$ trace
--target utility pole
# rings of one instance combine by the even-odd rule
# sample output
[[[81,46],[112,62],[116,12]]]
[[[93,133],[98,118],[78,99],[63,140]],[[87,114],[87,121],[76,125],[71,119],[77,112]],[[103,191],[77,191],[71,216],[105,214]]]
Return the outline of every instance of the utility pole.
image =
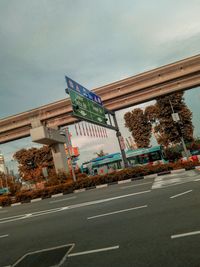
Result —
[[[119,128],[116,117],[115,112],[112,114],[114,123],[116,130],[115,128],[116,132],[116,135],[118,140],[121,153],[122,157],[122,160],[125,168],[128,168],[128,161],[126,157],[125,150],[124,151],[125,147],[123,147],[122,142],[123,137],[122,136],[120,130],[119,132]]]
[[[66,145],[68,152],[68,157],[70,161],[71,165],[72,173],[73,180],[74,182],[76,181],[76,177],[74,168],[73,163],[73,159],[71,154],[70,147],[72,147],[72,146],[69,130],[67,126],[64,130],[64,132],[66,139]]]
[[[188,161],[189,159],[189,157],[187,148],[182,134],[180,126],[180,121],[179,114],[174,112],[174,109],[171,101],[169,98],[169,102],[172,110],[172,117],[174,122],[175,122],[177,129],[178,133],[180,137],[184,152],[187,159]]]

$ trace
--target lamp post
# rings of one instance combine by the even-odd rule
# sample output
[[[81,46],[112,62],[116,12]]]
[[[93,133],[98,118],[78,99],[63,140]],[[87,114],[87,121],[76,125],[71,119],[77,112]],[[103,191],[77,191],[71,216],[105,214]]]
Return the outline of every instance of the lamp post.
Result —
[[[184,152],[187,159],[188,160],[189,160],[189,156],[187,148],[182,134],[180,126],[180,119],[179,114],[174,112],[174,109],[171,101],[169,98],[169,102],[172,110],[172,117],[174,122],[175,122],[179,136],[180,137]]]

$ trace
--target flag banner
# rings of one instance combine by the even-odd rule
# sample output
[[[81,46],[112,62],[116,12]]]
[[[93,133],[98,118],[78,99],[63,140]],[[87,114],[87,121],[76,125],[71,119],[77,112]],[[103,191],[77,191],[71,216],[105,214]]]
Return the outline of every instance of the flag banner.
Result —
[[[91,126],[92,128],[94,138],[95,136],[96,138],[94,127],[93,123]]]
[[[86,132],[84,126],[84,124],[82,123],[83,135],[86,136]]]
[[[97,131],[99,139],[101,136],[100,135],[99,126],[97,126]]]
[[[105,128],[103,128],[103,137],[106,138],[106,135]]]
[[[77,137],[79,134],[78,135],[78,130],[76,124],[75,125],[75,129]]]
[[[98,134],[96,125],[94,126],[95,130],[96,137],[98,137]]]
[[[91,129],[90,124],[88,124],[89,132],[91,137],[93,137],[93,134]]]
[[[108,138],[107,132],[106,128],[105,130],[106,138]]]
[[[88,130],[87,123],[85,123],[85,127],[87,136],[89,136],[89,131]]]
[[[103,138],[103,128],[102,127],[100,128],[101,138]]]
[[[78,123],[80,135],[82,136],[82,133],[80,124]]]
[[[100,134],[101,138],[103,138],[102,129],[102,127],[100,127]]]

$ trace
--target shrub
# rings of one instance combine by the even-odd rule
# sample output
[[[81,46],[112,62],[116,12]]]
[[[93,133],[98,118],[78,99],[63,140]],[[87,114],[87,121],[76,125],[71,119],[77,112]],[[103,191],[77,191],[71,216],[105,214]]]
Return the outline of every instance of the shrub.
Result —
[[[9,206],[12,202],[11,197],[7,196],[0,196],[0,206]]]
[[[187,170],[194,168],[199,163],[195,162],[177,162],[175,163],[163,164],[151,165],[139,166],[126,169],[114,172],[109,174],[92,176],[86,176],[85,174],[79,175],[77,181],[75,182],[69,180],[65,180],[65,183],[61,183],[57,185],[45,187],[44,189],[35,190],[31,191],[22,191],[16,193],[16,202],[28,202],[32,199],[39,198],[39,197],[43,198],[47,198],[55,194],[62,193],[66,194],[71,193],[75,190],[78,189],[88,188],[103,184],[116,182],[122,180],[133,178],[133,179],[137,179],[146,175],[165,172],[166,171],[170,171],[174,169],[180,169],[184,168]],[[11,199],[7,196],[8,197],[3,197],[2,204],[1,203],[1,196],[0,201],[0,205],[8,205],[11,203]]]

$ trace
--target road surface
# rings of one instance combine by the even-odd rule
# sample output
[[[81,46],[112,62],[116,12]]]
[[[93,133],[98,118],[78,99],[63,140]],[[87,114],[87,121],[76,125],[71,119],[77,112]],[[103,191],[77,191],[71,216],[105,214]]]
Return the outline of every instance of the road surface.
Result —
[[[196,170],[177,173],[116,185],[109,186],[105,188],[89,190],[84,192],[71,194],[13,207],[4,208],[0,209],[0,266],[33,267],[65,266],[70,267],[84,266],[89,267],[112,267],[116,266],[123,267],[157,267],[161,266],[170,267],[200,267],[200,261],[199,245],[200,241],[200,175]]]

